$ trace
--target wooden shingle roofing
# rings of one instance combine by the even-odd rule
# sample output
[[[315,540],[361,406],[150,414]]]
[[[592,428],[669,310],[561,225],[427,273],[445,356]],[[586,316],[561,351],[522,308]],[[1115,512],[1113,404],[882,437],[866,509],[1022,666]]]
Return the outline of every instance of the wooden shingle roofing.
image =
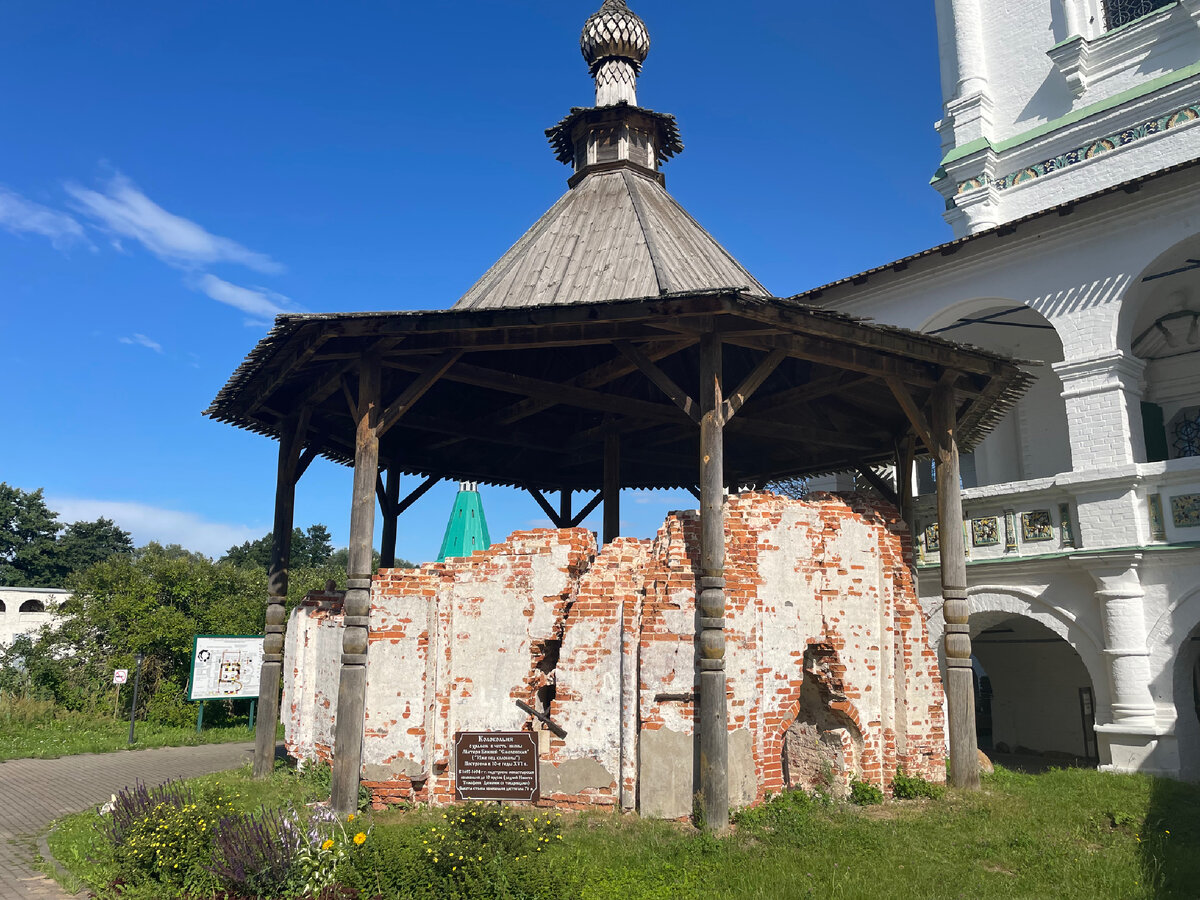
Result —
[[[554,204],[454,306],[455,310],[535,307],[596,302],[725,289],[765,297],[770,293],[669,195],[659,181],[627,166],[611,170],[591,172]]]

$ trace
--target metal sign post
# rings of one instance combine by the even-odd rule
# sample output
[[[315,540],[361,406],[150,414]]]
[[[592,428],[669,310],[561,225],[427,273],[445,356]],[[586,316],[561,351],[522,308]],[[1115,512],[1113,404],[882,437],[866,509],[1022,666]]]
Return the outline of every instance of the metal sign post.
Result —
[[[129,727],[128,743],[132,745],[135,741],[135,721],[139,687],[140,681],[140,673],[145,654],[138,652],[136,659],[136,663],[133,688],[133,694],[131,706],[130,729]]]

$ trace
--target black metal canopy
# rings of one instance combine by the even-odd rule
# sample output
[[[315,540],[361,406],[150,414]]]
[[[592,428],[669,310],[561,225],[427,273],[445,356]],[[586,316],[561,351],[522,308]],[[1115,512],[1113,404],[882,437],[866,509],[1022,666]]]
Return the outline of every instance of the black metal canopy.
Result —
[[[731,290],[599,303],[488,310],[283,315],[217,395],[206,416],[276,438],[296,413],[306,412],[305,448],[344,464],[354,463],[357,372],[365,359],[378,358],[382,366],[379,467],[409,473],[547,490],[601,488],[605,436],[621,435],[620,486],[631,488],[693,487],[698,479],[697,427],[700,335],[715,332],[722,343],[726,483],[739,485],[894,461],[899,444],[913,434],[929,445],[925,416],[931,391],[939,382],[954,384],[961,448],[971,449],[1033,381],[1011,360],[995,353],[777,298],[762,298]]]

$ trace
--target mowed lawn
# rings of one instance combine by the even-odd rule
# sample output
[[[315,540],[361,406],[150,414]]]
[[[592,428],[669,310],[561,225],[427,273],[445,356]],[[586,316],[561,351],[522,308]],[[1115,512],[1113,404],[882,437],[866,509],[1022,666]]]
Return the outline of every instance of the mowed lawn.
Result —
[[[729,834],[716,839],[685,825],[598,813],[563,816],[562,838],[536,860],[547,876],[536,893],[489,891],[478,896],[614,898],[796,898],[801,897],[926,898],[1192,898],[1200,896],[1200,787],[1168,780],[1068,769],[1027,776],[998,769],[977,793],[951,791],[939,800],[900,801],[865,807],[823,803],[792,794],[741,815]],[[369,813],[371,864],[360,866],[355,878],[364,898],[412,896],[389,889],[388,884],[419,882],[420,846],[433,823],[442,824],[442,810],[417,809]],[[49,837],[52,850],[83,882],[107,895],[90,863],[103,833],[93,812],[66,818]],[[212,777],[239,793],[248,810],[270,802],[302,804],[313,792],[302,792],[297,777],[279,773],[268,783],[255,783],[243,772]]]
[[[129,722],[108,718],[95,718],[80,714],[66,714],[61,717],[29,723],[0,721],[0,761],[25,758],[53,758],[83,753],[100,753],[120,750],[244,741],[253,740],[253,734],[245,725],[219,728],[206,728],[198,734],[194,726],[176,727],[138,722],[135,732],[136,744],[128,744]]]

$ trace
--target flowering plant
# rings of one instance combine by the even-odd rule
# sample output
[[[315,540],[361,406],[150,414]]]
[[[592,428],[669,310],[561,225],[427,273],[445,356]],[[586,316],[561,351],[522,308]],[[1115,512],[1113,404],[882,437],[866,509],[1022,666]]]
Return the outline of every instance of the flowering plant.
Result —
[[[338,866],[346,861],[355,849],[366,843],[371,829],[369,825],[365,831],[356,827],[356,816],[352,814],[343,822],[333,811],[326,807],[318,807],[311,816],[308,829],[295,860],[294,885],[303,894],[317,895],[335,882]]]

